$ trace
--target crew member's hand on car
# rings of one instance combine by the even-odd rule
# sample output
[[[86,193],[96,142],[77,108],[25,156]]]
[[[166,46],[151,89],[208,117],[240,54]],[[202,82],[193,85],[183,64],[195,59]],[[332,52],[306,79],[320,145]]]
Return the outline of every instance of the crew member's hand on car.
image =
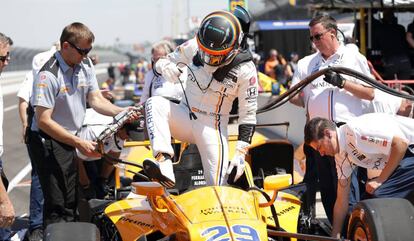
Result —
[[[324,81],[325,81],[330,84],[339,88],[343,88],[345,84],[346,80],[339,74],[331,70],[330,70],[325,73]]]

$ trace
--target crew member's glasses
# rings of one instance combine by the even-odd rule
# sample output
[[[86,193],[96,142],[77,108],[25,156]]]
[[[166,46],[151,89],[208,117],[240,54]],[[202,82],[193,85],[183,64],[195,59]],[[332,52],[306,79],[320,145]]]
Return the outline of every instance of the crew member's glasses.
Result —
[[[325,32],[319,33],[312,36],[311,34],[310,39],[311,42],[315,41],[319,41],[325,33],[326,33],[330,30],[326,30]]]
[[[10,54],[8,51],[7,54],[4,56],[0,56],[0,61],[4,62],[3,63],[7,60],[10,60]]]
[[[80,55],[84,56],[88,55],[88,53],[92,50],[92,46],[91,48],[84,49],[80,48],[74,44],[68,41],[67,41]]]

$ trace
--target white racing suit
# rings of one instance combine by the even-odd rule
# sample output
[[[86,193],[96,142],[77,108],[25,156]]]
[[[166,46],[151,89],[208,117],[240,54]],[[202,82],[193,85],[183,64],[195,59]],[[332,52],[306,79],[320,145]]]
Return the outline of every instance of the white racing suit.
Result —
[[[240,125],[253,126],[253,130],[256,123],[257,97],[258,86],[256,69],[253,62],[249,61],[236,66],[230,71],[232,78],[227,77],[221,82],[214,79],[212,75],[217,68],[195,66],[192,62],[188,65],[191,71],[185,71],[188,75],[179,77],[182,81],[186,81],[185,90],[186,97],[182,97],[181,103],[177,104],[158,96],[151,97],[146,103],[146,118],[149,137],[153,151],[154,157],[161,153],[167,153],[173,157],[174,153],[171,144],[171,136],[182,141],[196,144],[200,153],[207,185],[223,185],[226,178],[226,171],[229,163],[228,150],[228,133],[227,129],[230,113],[234,99],[238,96],[239,102],[239,140],[240,138]],[[188,63],[193,53],[195,55],[194,43],[185,43],[174,52],[168,55],[167,59],[161,59],[157,62],[169,61],[176,63],[182,61]],[[198,119],[190,119],[188,105],[196,116]],[[243,138],[250,143],[253,131]],[[157,65],[157,71],[162,72],[158,67],[162,65]],[[192,77],[191,70],[195,74]]]

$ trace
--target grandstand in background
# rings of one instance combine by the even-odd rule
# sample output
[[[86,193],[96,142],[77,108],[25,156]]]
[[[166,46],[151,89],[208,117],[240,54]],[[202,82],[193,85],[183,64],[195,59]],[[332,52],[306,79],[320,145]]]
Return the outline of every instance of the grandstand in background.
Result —
[[[13,47],[11,54],[11,60],[9,66],[3,71],[13,71],[30,70],[31,68],[32,60],[35,55],[46,50],[40,49],[34,49],[19,47]],[[89,55],[98,55],[100,63],[104,63],[123,62],[128,61],[127,55],[118,52],[113,50],[105,49],[93,49]]]

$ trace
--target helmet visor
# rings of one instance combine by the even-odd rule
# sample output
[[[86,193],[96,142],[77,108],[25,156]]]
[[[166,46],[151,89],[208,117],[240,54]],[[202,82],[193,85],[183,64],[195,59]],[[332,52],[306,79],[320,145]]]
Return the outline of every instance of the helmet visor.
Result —
[[[226,59],[226,55],[215,55],[209,54],[200,49],[199,50],[199,56],[201,60],[204,64],[206,64],[210,66],[220,66],[224,61]]]

